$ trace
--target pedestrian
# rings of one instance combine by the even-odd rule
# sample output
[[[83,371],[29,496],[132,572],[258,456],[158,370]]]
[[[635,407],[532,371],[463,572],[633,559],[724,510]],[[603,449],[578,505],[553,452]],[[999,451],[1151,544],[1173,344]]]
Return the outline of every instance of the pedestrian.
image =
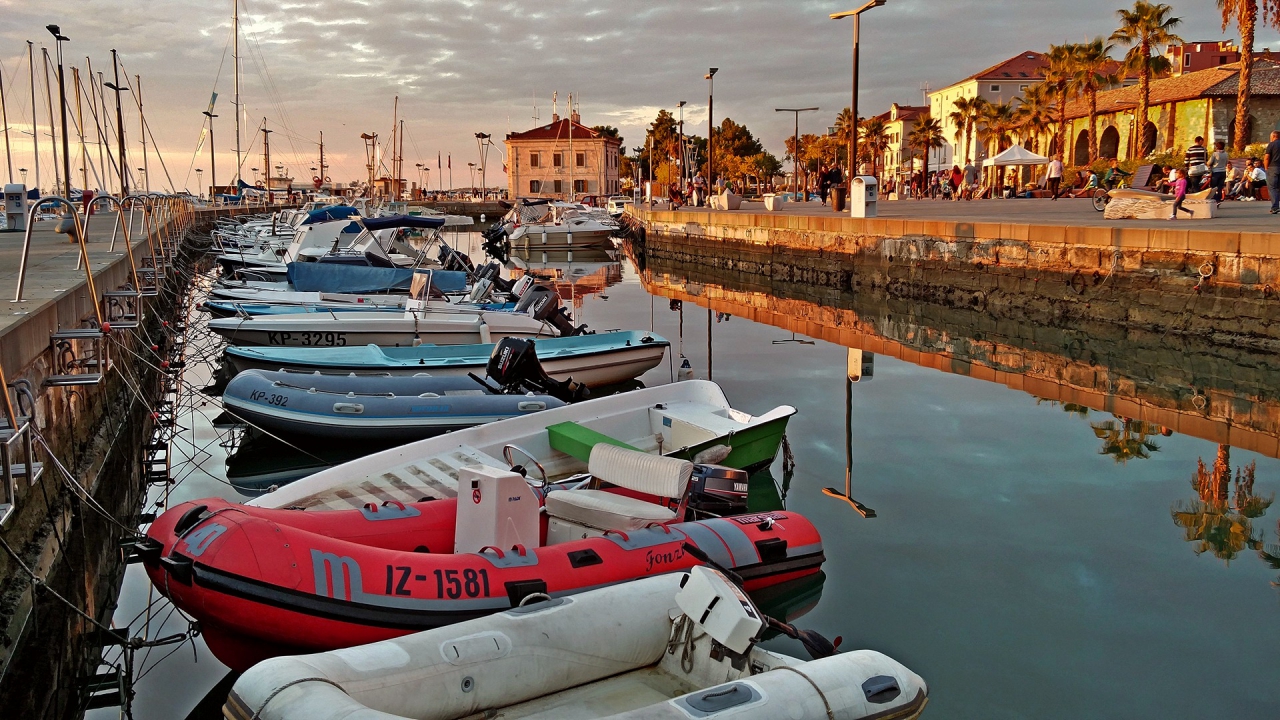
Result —
[[[1054,202],[1058,199],[1064,168],[1063,162],[1060,157],[1056,157],[1049,163],[1047,172],[1048,184],[1048,189],[1051,191]]]
[[[701,206],[705,203],[706,183],[705,179],[699,171],[695,176],[693,180],[693,192],[694,200],[693,204],[696,206]]]
[[[1207,158],[1208,153],[1204,145],[1204,140],[1203,136],[1196,136],[1193,145],[1188,148],[1184,156],[1184,165],[1186,169],[1186,176],[1188,187],[1191,192],[1199,191],[1204,176],[1208,173]]]
[[[1280,213],[1280,131],[1272,131],[1270,135],[1270,143],[1267,145],[1263,159],[1266,179],[1271,201],[1270,214]]]
[[[831,187],[830,183],[829,172],[825,164],[820,164],[818,171],[819,193],[820,202],[822,206],[826,206]]]
[[[977,190],[978,182],[978,171],[971,161],[967,160],[963,170],[963,178],[962,193],[966,200],[972,200]]]
[[[1229,155],[1225,149],[1225,141],[1219,140],[1214,143],[1214,150],[1207,163],[1210,173],[1210,185],[1211,189],[1210,198],[1220,203],[1224,198],[1227,173],[1229,162]]]
[[[1171,171],[1170,178],[1173,188],[1174,197],[1172,211],[1169,220],[1176,220],[1178,211],[1182,210],[1193,216],[1195,213],[1182,207],[1183,202],[1187,194],[1188,180],[1182,176],[1180,171],[1176,168]]]
[[[1256,160],[1251,160],[1252,166],[1248,173],[1249,199],[1256,201],[1259,197],[1259,191],[1267,185],[1267,174],[1262,167],[1262,163]]]
[[[954,165],[950,173],[949,181],[952,188],[951,196],[953,201],[959,201],[962,192],[964,177],[963,172],[958,165]]]

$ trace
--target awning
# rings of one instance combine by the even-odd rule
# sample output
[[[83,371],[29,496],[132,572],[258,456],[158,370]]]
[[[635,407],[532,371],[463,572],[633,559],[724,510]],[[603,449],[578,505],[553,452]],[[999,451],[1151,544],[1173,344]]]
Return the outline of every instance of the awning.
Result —
[[[306,225],[340,220],[359,215],[359,211],[355,208],[347,205],[334,205],[309,211],[306,220],[301,224]]]
[[[391,215],[379,217],[365,218],[361,221],[367,230],[374,231],[395,228],[412,228],[433,229],[441,227],[445,224],[447,218],[436,216]]]
[[[1041,165],[1049,163],[1049,158],[1041,156],[1031,152],[1018,144],[1013,146],[993,157],[986,159],[983,164],[987,166],[1009,166],[1032,165]]]

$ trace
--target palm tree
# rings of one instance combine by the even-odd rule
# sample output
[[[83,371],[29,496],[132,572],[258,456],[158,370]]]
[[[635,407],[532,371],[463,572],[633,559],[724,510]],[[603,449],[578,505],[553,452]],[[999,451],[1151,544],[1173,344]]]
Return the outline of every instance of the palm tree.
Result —
[[[1152,76],[1164,74],[1172,68],[1168,58],[1158,50],[1162,47],[1181,43],[1182,39],[1171,31],[1182,22],[1180,18],[1170,17],[1172,9],[1168,4],[1154,4],[1137,0],[1132,10],[1118,10],[1122,25],[1109,37],[1113,41],[1129,47],[1121,65],[1126,73],[1137,73],[1139,77],[1139,102],[1135,112],[1135,140],[1137,144],[1137,153],[1130,149],[1130,157],[1143,157],[1155,149],[1155,132],[1147,132],[1148,126],[1154,131],[1154,125],[1149,125],[1150,81]]]
[[[923,165],[924,177],[928,179],[929,169],[929,154],[930,150],[943,147],[944,141],[941,124],[937,119],[926,114],[917,119],[912,130],[908,136],[908,142],[910,146],[921,150],[923,157]]]
[[[1171,510],[1174,523],[1184,529],[1186,541],[1195,543],[1194,553],[1209,552],[1228,563],[1246,548],[1256,550],[1265,562],[1269,559],[1260,538],[1255,536],[1251,521],[1262,516],[1273,502],[1274,496],[1263,498],[1254,495],[1253,488],[1256,471],[1256,462],[1236,470],[1234,485],[1229,462],[1230,446],[1219,445],[1212,469],[1206,467],[1202,459],[1198,459],[1198,467],[1190,482],[1197,494],[1196,500],[1176,503]]]
[[[979,96],[969,98],[961,97],[952,102],[955,110],[948,117],[956,127],[956,138],[958,145],[963,138],[964,156],[966,163],[972,161],[971,144],[975,128],[988,103],[985,99]]]
[[[1100,90],[1119,83],[1119,77],[1113,69],[1114,63],[1110,55],[1113,46],[1106,44],[1101,37],[1089,42],[1076,45],[1074,68],[1069,88],[1077,95],[1083,94],[1087,98],[1089,105],[1089,121],[1088,128],[1089,158],[1090,164],[1098,159],[1098,147],[1096,127],[1097,117],[1097,94]]]
[[[1045,85],[1037,83],[1028,87],[1014,113],[1017,129],[1024,142],[1030,141],[1029,150],[1039,153],[1039,139],[1052,125],[1052,100],[1049,89]]]
[[[880,162],[888,145],[888,136],[884,121],[877,116],[861,121],[859,147],[865,147],[870,155],[872,166],[872,174],[879,178]]]
[[[847,149],[850,143],[851,138],[852,118],[852,113],[850,107],[846,107],[838,113],[835,122],[835,134],[843,142],[845,149],[845,156],[847,161]]]
[[[1149,439],[1153,429],[1149,424],[1143,421],[1125,418],[1119,424],[1114,420],[1090,424],[1097,438],[1103,440],[1103,446],[1098,454],[1109,455],[1118,463],[1125,464],[1132,459],[1149,459],[1150,453],[1160,450],[1159,446]]]
[[[1280,0],[1237,0],[1216,0],[1222,15],[1222,30],[1234,22],[1240,32],[1240,51],[1241,55],[1234,132],[1234,146],[1237,151],[1242,151],[1248,143],[1250,86],[1253,63],[1253,48],[1260,3],[1262,11],[1264,24],[1280,27]]]
[[[1057,148],[1056,156],[1061,160],[1065,157],[1066,107],[1069,97],[1071,82],[1075,69],[1075,44],[1064,44],[1062,45],[1051,45],[1047,58],[1044,83],[1053,93],[1057,116],[1056,144]]]

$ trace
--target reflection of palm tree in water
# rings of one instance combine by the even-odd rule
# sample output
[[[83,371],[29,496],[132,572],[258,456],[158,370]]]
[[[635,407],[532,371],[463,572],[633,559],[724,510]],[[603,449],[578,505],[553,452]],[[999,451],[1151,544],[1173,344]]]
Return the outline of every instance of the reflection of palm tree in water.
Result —
[[[1090,424],[1097,438],[1103,440],[1103,446],[1098,453],[1112,456],[1117,463],[1126,463],[1131,459],[1148,459],[1151,453],[1160,450],[1158,445],[1148,438],[1152,435],[1159,433],[1159,427],[1140,420],[1122,418],[1120,424],[1113,420]]]
[[[1230,465],[1230,445],[1220,445],[1213,466],[1209,469],[1200,458],[1197,469],[1190,482],[1199,499],[1176,503],[1171,510],[1174,523],[1185,530],[1185,540],[1194,543],[1194,551],[1197,555],[1207,551],[1228,563],[1246,548],[1258,551],[1265,561],[1269,558],[1262,545],[1260,537],[1255,536],[1251,520],[1262,516],[1273,501],[1273,497],[1263,498],[1256,496],[1253,491],[1256,469],[1256,462],[1237,469],[1233,483]]]

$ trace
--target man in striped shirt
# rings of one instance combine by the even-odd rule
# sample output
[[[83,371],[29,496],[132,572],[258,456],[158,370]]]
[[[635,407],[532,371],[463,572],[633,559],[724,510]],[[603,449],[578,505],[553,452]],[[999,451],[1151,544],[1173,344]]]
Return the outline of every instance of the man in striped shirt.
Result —
[[[1186,150],[1184,158],[1185,166],[1185,173],[1187,178],[1188,192],[1196,192],[1200,189],[1202,181],[1207,172],[1207,162],[1208,156],[1203,137],[1197,136],[1193,145]]]

